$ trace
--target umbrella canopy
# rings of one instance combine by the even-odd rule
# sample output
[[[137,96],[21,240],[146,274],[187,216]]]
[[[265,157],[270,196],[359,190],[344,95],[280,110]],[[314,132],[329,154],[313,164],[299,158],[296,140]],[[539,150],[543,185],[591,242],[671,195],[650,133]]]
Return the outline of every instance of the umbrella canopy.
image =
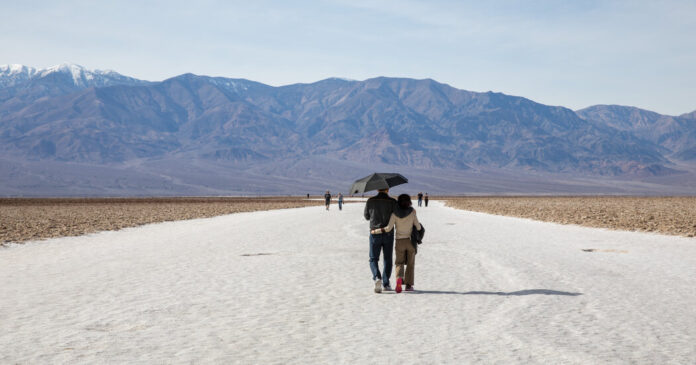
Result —
[[[370,175],[355,181],[350,188],[350,194],[361,194],[368,191],[386,189],[402,184],[408,183],[408,179],[397,173],[374,173]]]

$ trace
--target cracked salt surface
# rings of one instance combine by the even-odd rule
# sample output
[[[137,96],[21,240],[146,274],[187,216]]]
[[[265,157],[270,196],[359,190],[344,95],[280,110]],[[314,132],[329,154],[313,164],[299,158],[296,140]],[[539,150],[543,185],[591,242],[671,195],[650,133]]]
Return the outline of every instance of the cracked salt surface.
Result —
[[[434,201],[429,208],[416,208],[428,232],[416,258],[416,293],[374,294],[368,264],[367,222],[362,219],[363,203],[345,205],[343,211],[318,207],[236,214],[214,218],[156,224],[86,236],[55,239],[0,248],[0,363],[396,363],[639,363],[694,363],[696,350],[696,239],[568,226],[455,210]],[[624,250],[623,254],[583,252],[589,247],[596,250]]]

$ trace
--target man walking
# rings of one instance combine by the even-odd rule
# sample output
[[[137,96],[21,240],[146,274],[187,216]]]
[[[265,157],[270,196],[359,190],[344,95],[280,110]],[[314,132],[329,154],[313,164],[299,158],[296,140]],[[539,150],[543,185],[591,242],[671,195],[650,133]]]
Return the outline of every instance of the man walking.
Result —
[[[325,200],[326,210],[328,211],[330,207],[331,197],[331,195],[329,191],[327,190],[324,196]]]
[[[381,293],[382,290],[391,291],[389,280],[391,274],[393,259],[394,230],[384,233],[370,234],[370,247],[369,260],[374,282],[374,289],[375,293]],[[364,211],[364,215],[365,219],[370,221],[370,230],[385,228],[389,222],[391,215],[396,210],[397,201],[388,195],[388,189],[380,189],[377,195],[368,199]],[[379,266],[380,250],[383,255],[383,272],[380,273]]]
[[[338,204],[339,210],[342,210],[343,201],[343,197],[342,193],[339,193],[338,196]]]
[[[417,196],[418,200],[417,198],[418,203],[418,207],[421,207],[422,205],[423,197],[423,193],[421,192],[419,192]]]
[[[425,193],[424,199],[425,203],[425,207],[428,207],[429,198],[428,193]]]

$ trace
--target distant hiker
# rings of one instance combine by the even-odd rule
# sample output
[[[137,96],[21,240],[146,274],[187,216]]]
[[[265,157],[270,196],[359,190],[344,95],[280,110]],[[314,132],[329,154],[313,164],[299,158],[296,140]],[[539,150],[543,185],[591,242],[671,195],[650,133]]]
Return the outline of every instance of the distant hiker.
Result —
[[[330,207],[331,197],[331,195],[329,191],[327,190],[324,196],[325,200],[326,210],[328,211]]]
[[[310,194],[308,192],[307,197],[308,200],[310,198]]]
[[[428,207],[429,198],[428,193],[425,193],[424,199],[425,203],[425,207]]]
[[[422,205],[423,197],[423,193],[421,192],[419,192],[417,196],[418,198],[418,207],[421,207]]]
[[[342,193],[339,193],[338,196],[338,204],[339,210],[342,210],[343,201],[343,197]]]
[[[371,231],[369,240],[370,246],[369,259],[375,293],[381,293],[382,290],[391,291],[389,280],[391,274],[394,236],[394,232],[379,232],[373,234]],[[370,230],[385,228],[389,222],[392,214],[396,210],[397,201],[388,195],[388,189],[381,189],[376,196],[369,198],[366,203],[364,211],[364,215],[365,219],[370,221]],[[383,273],[380,273],[379,265],[380,252],[383,252]]]
[[[405,291],[413,291],[415,256],[417,252],[418,244],[422,238],[422,233],[416,232],[416,236],[412,238],[414,226],[417,231],[424,231],[416,215],[416,211],[412,206],[411,197],[407,194],[401,194],[398,198],[398,204],[386,227],[372,230],[371,233],[383,233],[390,232],[396,226],[395,261],[397,282],[395,290],[399,294],[402,290],[402,284],[405,284]],[[404,273],[404,265],[406,265],[405,274]]]

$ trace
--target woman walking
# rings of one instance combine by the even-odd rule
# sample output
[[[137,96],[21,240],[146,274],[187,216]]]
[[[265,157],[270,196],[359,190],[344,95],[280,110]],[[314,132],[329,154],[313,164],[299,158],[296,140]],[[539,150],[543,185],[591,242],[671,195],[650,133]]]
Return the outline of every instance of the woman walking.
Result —
[[[372,234],[376,234],[389,232],[396,226],[396,237],[395,250],[396,258],[395,262],[397,279],[395,291],[399,294],[402,290],[402,285],[405,284],[405,291],[413,291],[415,256],[417,252],[417,244],[411,240],[411,234],[414,227],[419,231],[423,229],[416,215],[416,211],[412,206],[411,197],[407,194],[402,194],[398,197],[396,210],[392,213],[388,225],[384,228],[376,229],[371,231]],[[404,265],[406,266],[404,273]]]
[[[343,201],[343,197],[342,193],[339,193],[338,196],[338,206],[339,210],[342,210]]]

